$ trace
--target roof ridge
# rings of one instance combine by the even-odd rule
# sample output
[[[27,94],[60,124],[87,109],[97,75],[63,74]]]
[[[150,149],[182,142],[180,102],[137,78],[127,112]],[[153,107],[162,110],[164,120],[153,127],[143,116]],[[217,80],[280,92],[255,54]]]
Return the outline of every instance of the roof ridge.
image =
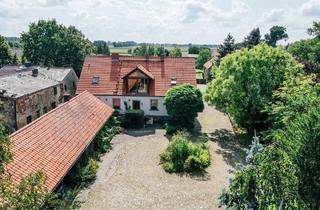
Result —
[[[8,136],[10,137],[10,138],[17,135],[18,134],[32,125],[36,123],[41,119],[46,116],[58,110],[65,105],[68,104],[86,93],[90,93],[88,92],[90,91],[86,90],[82,92],[68,101],[64,103],[63,103],[59,106],[54,109],[53,109],[39,117],[30,123],[20,129],[19,129]]]

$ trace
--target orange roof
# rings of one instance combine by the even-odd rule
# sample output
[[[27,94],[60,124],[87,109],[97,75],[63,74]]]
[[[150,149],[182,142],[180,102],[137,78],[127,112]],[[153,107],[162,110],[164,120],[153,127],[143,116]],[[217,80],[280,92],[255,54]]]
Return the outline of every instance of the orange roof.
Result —
[[[11,135],[9,136],[13,142],[13,161],[9,164],[7,168],[15,183],[19,182],[21,178],[37,171],[42,170],[48,177],[47,181],[48,189],[52,190],[57,186],[72,167],[92,140],[112,114],[114,110],[102,102],[90,93],[85,91],[72,99],[34,121]]]
[[[139,70],[147,76],[152,79],[154,79],[154,77],[151,72],[150,72],[141,65],[137,65],[137,67],[131,71],[127,73],[127,74],[122,77],[123,78],[127,77],[128,76],[136,70]]]
[[[111,56],[87,56],[85,59],[77,89],[77,93],[87,90],[93,94],[100,95],[126,95],[126,89],[122,78],[129,73],[138,68],[150,77],[154,78],[151,83],[150,92],[150,96],[164,96],[167,91],[171,88],[171,79],[176,79],[178,85],[180,84],[189,83],[196,86],[196,82],[195,59],[184,57],[179,58],[167,57],[148,57],[113,55]],[[92,76],[99,76],[99,84],[92,84]]]
[[[216,62],[217,58],[218,57],[213,57],[202,66],[206,69],[211,69],[215,62]]]

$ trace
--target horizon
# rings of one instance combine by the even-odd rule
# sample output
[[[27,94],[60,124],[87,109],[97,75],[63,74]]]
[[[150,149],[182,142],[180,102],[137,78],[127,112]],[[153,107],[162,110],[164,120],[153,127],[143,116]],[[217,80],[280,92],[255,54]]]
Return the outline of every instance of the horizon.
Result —
[[[0,0],[0,22],[2,26],[1,35],[8,37],[19,37],[23,31],[27,31],[30,23],[43,19],[56,19],[58,23],[68,26],[72,25],[81,31],[89,40],[120,41],[132,40],[138,43],[181,44],[187,44],[192,43],[200,45],[221,43],[229,32],[235,37],[236,42],[240,42],[254,28],[260,27],[262,38],[274,24],[286,27],[289,38],[284,44],[307,38],[307,28],[311,26],[313,21],[318,20],[320,16],[320,0],[303,1],[299,0],[291,0],[260,2],[253,0],[197,0],[193,1],[173,0],[164,0],[160,2],[155,0],[131,1],[126,0],[118,1],[113,0],[106,2],[99,0],[86,0],[81,2],[73,0],[33,0],[26,2],[19,0]]]

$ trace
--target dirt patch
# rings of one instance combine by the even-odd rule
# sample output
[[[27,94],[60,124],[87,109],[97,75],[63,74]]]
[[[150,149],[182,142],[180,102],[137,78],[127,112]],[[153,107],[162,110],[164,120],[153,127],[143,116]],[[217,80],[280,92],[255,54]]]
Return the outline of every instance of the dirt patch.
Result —
[[[84,202],[81,208],[85,210],[114,209],[204,209],[218,209],[219,203],[219,197],[223,189],[228,185],[230,176],[237,165],[241,163],[244,158],[244,151],[233,139],[232,127],[227,116],[211,107],[206,106],[204,112],[199,115],[197,128],[203,132],[207,133],[211,141],[208,142],[212,158],[212,163],[206,171],[206,176],[191,176],[166,173],[159,164],[160,159],[159,154],[164,151],[169,142],[165,136],[164,130],[155,130],[155,133],[151,135],[134,137],[127,134],[121,134],[115,137],[113,141],[113,149],[103,157],[97,177],[96,181],[87,189],[81,192],[77,199]]]

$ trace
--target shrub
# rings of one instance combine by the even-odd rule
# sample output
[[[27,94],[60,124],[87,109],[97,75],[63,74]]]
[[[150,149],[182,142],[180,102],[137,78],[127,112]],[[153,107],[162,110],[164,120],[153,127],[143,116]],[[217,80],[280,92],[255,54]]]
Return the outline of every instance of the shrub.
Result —
[[[223,205],[225,205],[231,209],[300,209],[306,209],[298,194],[298,185],[297,168],[290,160],[289,156],[282,150],[274,146],[269,146],[260,153],[256,154],[253,159],[252,164],[248,165],[244,170],[237,172],[229,187],[228,191],[224,192],[220,198]]]
[[[144,111],[142,110],[126,110],[125,116],[125,120],[126,124],[125,127],[142,128],[144,125]]]
[[[181,131],[173,136],[172,141],[169,145],[167,149],[160,155],[161,160],[164,170],[170,173],[175,172],[200,172],[210,165],[210,156],[208,146],[202,143],[193,143],[188,140],[188,135],[185,131]]]
[[[77,162],[77,163],[70,173],[67,177],[67,183],[70,184],[75,187],[76,186],[82,186],[87,185],[90,181],[94,180],[95,177],[99,167],[97,160],[93,159],[94,158],[89,157],[87,161],[85,163],[81,163],[81,161]]]
[[[241,50],[227,56],[223,59],[219,66],[215,71],[215,75],[216,79],[211,82],[206,93],[206,100],[212,103],[219,109],[228,113],[239,126],[245,128],[252,133],[255,128],[264,128],[268,126],[266,122],[268,116],[264,109],[271,102],[273,91],[279,88],[283,81],[297,74],[302,72],[302,66],[297,64],[293,57],[283,49],[279,48],[273,48],[266,45],[259,45],[249,50],[245,49]]]
[[[203,111],[204,107],[202,98],[202,94],[199,89],[196,88],[189,84],[184,84],[182,85],[176,86],[172,88],[167,92],[164,100],[164,104],[166,107],[169,117],[168,128],[172,128],[167,130],[168,131],[173,132],[180,129],[189,129],[193,128],[194,124],[194,120],[197,115],[197,113]]]

